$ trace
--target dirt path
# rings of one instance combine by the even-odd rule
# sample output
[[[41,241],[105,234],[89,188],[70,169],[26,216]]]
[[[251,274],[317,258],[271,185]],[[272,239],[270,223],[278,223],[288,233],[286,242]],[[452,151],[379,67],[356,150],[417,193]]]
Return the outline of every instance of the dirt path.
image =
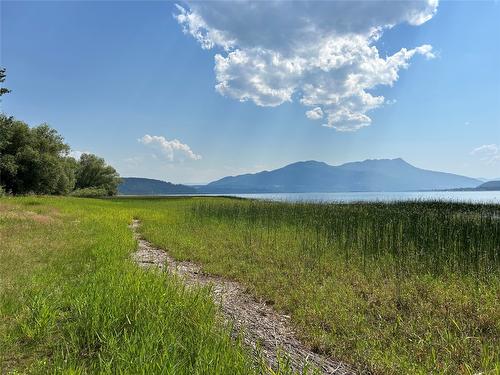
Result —
[[[297,340],[289,322],[289,317],[278,313],[268,306],[249,295],[239,283],[203,273],[199,265],[189,262],[176,261],[163,250],[154,247],[139,235],[138,228],[140,224],[138,220],[134,220],[131,227],[138,242],[138,249],[133,255],[133,259],[142,267],[151,267],[166,268],[170,272],[181,276],[188,285],[211,285],[215,301],[221,308],[224,319],[234,322],[234,328],[236,333],[243,331],[244,343],[255,350],[259,346],[259,351],[272,368],[277,368],[276,352],[279,350],[289,356],[292,367],[296,370],[301,371],[305,365],[319,369],[324,374],[353,374],[352,370],[344,364],[322,356],[313,352]]]

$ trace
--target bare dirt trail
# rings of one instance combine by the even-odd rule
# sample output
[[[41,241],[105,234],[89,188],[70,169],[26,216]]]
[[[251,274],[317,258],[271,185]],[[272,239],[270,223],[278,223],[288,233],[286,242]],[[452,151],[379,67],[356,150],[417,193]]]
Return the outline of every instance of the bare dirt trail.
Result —
[[[245,344],[258,351],[269,366],[275,369],[277,365],[277,355],[278,351],[288,356],[293,369],[299,371],[305,368],[317,368],[322,374],[351,374],[355,372],[344,364],[313,352],[297,339],[289,321],[289,317],[278,313],[264,303],[258,301],[246,292],[244,287],[239,283],[203,273],[200,266],[194,263],[178,261],[169,256],[167,252],[153,246],[141,237],[138,231],[140,224],[139,220],[134,220],[131,228],[138,242],[138,250],[132,255],[135,262],[142,267],[157,267],[182,277],[185,283],[189,285],[211,285],[214,301],[220,306],[223,317],[226,321],[233,322],[235,333],[242,331]]]

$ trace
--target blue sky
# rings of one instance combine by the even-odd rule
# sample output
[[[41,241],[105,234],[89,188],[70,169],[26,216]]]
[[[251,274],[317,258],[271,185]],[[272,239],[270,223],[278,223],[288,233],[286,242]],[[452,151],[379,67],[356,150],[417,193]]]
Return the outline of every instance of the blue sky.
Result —
[[[315,10],[315,2],[303,8],[285,3],[257,14],[243,5],[186,3],[158,2],[1,1],[1,65],[7,68],[6,84],[13,92],[2,98],[2,111],[35,126],[45,121],[58,130],[75,151],[89,151],[102,156],[125,176],[141,176],[190,183],[205,182],[224,176],[275,168],[296,161],[313,159],[335,164],[370,158],[402,158],[419,167],[487,178],[500,177],[500,2],[442,2],[437,6],[411,9],[382,6],[373,11],[360,5],[354,9],[335,8]],[[383,27],[378,38],[369,39],[367,30],[354,22],[364,17]],[[343,58],[351,58],[349,73],[359,79],[348,94],[345,88],[346,66],[336,67]],[[403,48],[413,52],[394,69],[389,67],[386,60]],[[299,30],[294,17],[307,18],[317,31],[310,35]],[[374,73],[368,73],[361,60],[370,62],[379,69]],[[269,63],[275,56],[281,56],[283,65]],[[328,54],[329,60],[313,59]],[[266,23],[265,16],[279,21]],[[372,47],[376,48],[378,56],[372,56]],[[305,113],[320,108],[314,115]],[[319,113],[322,119],[310,119]],[[333,104],[332,97],[341,98]]]

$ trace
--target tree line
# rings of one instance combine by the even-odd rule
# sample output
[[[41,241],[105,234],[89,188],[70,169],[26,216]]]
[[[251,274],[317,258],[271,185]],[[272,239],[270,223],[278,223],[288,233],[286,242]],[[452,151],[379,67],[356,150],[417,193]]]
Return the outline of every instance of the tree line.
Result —
[[[30,127],[25,123],[5,114],[0,114],[0,195],[7,193],[16,195],[23,194],[39,194],[89,196],[108,196],[115,195],[120,181],[119,175],[113,167],[106,164],[104,159],[92,154],[82,154],[78,160],[70,156],[70,147],[56,130],[45,124],[34,127]],[[0,84],[5,81],[5,69],[0,69]],[[2,87],[0,91],[1,96],[11,91]]]

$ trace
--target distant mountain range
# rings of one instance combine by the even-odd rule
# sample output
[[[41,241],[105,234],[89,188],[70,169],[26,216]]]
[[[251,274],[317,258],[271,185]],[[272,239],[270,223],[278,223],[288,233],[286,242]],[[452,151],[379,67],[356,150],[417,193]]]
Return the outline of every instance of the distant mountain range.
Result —
[[[154,179],[131,177],[124,177],[118,188],[118,193],[121,195],[155,195],[178,194],[190,194],[198,192],[195,188],[189,186],[177,184],[172,184],[172,183]]]
[[[278,169],[251,174],[225,177],[205,185],[192,186],[178,185],[163,181],[143,178],[124,178],[122,183],[119,187],[119,194],[126,195],[145,195],[215,193],[220,194],[243,193],[279,193],[302,192],[356,192],[401,191],[449,190],[495,190],[500,189],[500,182],[494,181],[483,183],[481,180],[454,174],[427,170],[413,166],[402,159],[379,159],[348,163],[337,166],[329,165],[323,162],[313,161],[305,161],[294,163]]]
[[[495,191],[500,190],[500,177],[498,180],[494,181],[489,181],[482,184],[475,188],[474,190],[491,191]]]
[[[202,188],[203,192],[220,193],[300,192],[358,192],[381,191],[406,191],[439,190],[458,188],[471,188],[480,185],[482,181],[476,179],[458,175],[421,169],[413,166],[402,159],[381,159],[347,163],[337,166],[332,166],[323,162],[311,161],[297,162],[275,170],[243,175],[227,177],[210,183]]]

